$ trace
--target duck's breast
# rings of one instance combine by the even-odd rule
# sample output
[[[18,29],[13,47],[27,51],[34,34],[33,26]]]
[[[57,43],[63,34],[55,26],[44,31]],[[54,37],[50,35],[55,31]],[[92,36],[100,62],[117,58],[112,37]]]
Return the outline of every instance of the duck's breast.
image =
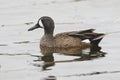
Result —
[[[52,35],[45,35],[41,38],[40,42],[40,46],[49,47],[54,47],[54,39]]]

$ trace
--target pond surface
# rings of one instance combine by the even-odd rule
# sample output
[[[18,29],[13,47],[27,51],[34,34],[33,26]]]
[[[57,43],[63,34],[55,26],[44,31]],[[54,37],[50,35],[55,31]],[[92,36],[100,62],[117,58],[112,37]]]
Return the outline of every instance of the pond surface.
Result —
[[[21,1],[15,0],[10,1],[6,0],[0,0],[0,80],[111,80],[116,80],[120,79],[120,43],[120,32],[119,34],[120,28],[120,1],[118,0],[48,0],[50,1],[44,0],[19,0]],[[43,30],[42,29],[38,29],[31,32],[26,31],[37,22],[38,18],[45,15],[49,16],[54,19],[56,27],[54,33],[56,34],[60,32],[80,30],[92,28],[96,28],[96,32],[100,32],[107,33],[105,37],[101,42],[99,48],[98,46],[96,50],[91,49],[83,50],[82,51],[78,49],[67,49],[69,50],[61,49],[57,50],[53,52],[49,52],[49,51],[46,53],[53,53],[53,55],[45,56],[43,56],[41,52],[48,51],[46,50],[40,50],[39,47],[40,38],[41,38],[43,34]],[[65,55],[65,52],[66,53],[76,53],[76,55]],[[64,53],[64,54],[60,54],[60,53]]]

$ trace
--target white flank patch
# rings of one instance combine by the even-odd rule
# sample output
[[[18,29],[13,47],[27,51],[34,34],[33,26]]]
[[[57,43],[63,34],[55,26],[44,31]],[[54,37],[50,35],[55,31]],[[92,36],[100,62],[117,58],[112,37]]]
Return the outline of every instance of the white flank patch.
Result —
[[[87,39],[86,39],[81,42],[84,42],[89,43],[91,42]]]

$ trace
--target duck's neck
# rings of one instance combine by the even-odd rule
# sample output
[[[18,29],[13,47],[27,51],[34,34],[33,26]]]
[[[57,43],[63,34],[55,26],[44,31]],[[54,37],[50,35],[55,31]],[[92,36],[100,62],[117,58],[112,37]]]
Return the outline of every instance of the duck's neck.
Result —
[[[51,34],[45,33],[44,35],[47,39],[50,38],[48,39],[53,39],[53,34]]]
[[[42,38],[40,42],[40,45],[48,47],[54,47],[54,39],[53,34],[51,34],[45,33]]]

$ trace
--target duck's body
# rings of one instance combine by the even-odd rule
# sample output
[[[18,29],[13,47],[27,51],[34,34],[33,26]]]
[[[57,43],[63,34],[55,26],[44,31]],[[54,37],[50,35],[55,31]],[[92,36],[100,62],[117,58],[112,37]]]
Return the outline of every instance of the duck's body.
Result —
[[[37,24],[33,27],[28,30],[30,31],[36,29],[36,28],[44,28],[44,33],[43,37],[42,37],[40,42],[40,46],[48,47],[61,48],[77,47],[84,48],[88,47],[92,45],[98,45],[99,43],[102,39],[105,34],[101,33],[94,33],[94,31],[93,33],[94,29],[90,29],[81,31],[77,31],[67,32],[57,34],[54,36],[53,37],[54,27],[54,20],[53,22],[52,18],[44,16],[45,17],[42,17],[39,19]],[[39,24],[39,20],[41,20],[43,25],[43,27],[40,26]],[[84,40],[86,40],[87,39],[91,42],[89,43],[85,43]]]
[[[56,36],[50,35],[45,35],[41,38],[40,42],[40,46],[50,47],[63,48],[76,47],[80,47],[84,44],[86,44],[86,46],[90,45],[88,43],[87,45],[84,41],[83,43],[81,39],[70,36],[68,34],[64,33],[60,33],[58,34],[54,35]],[[82,42],[82,43],[81,44],[81,42]]]

